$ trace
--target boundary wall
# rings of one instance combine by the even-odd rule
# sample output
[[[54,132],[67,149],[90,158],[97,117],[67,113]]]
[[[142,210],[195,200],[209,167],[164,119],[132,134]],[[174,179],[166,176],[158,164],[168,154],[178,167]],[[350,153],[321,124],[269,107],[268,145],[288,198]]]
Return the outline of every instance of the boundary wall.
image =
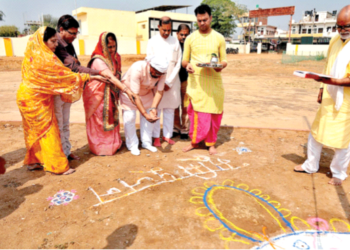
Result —
[[[24,36],[26,37],[14,38],[8,38],[0,37],[0,56],[16,56],[20,57],[24,56],[24,53],[30,36]],[[137,41],[136,39],[118,38],[118,53],[122,55],[125,54],[135,55],[140,54],[146,54],[148,41]],[[98,39],[77,39],[72,43],[78,56],[87,55],[91,55],[95,48],[98,42]]]
[[[287,44],[286,54],[289,55],[307,56],[311,56],[324,55],[324,57],[327,57],[327,53],[329,45],[311,45],[313,44],[307,45],[294,45],[290,43]]]

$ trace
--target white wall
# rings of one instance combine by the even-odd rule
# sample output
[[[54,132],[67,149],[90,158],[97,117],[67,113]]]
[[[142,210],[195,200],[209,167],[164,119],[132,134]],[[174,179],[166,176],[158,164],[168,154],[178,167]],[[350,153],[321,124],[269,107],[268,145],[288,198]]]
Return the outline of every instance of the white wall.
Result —
[[[327,53],[329,45],[293,45],[289,43],[288,42],[287,47],[286,54],[290,55],[294,55],[313,56],[323,53],[324,56],[327,57]]]
[[[94,39],[90,39],[88,40],[86,39],[84,40],[85,44],[85,55],[91,55],[92,53],[95,49],[96,46],[98,42],[97,38],[96,40]]]
[[[140,48],[141,46],[140,51],[141,49],[140,53],[143,54],[147,54],[147,49],[148,41],[141,41],[140,44]]]
[[[0,38],[0,56],[6,56],[6,52],[3,38]]]
[[[24,55],[25,50],[27,45],[28,40],[30,36],[24,36],[26,37],[16,38],[11,38],[13,51],[13,55],[16,56],[23,57]]]

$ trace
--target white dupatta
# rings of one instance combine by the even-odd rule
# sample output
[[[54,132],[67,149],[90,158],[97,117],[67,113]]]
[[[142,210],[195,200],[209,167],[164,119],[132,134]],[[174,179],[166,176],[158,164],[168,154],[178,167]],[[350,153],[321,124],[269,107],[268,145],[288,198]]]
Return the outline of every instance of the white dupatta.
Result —
[[[330,74],[333,78],[337,78],[340,79],[345,77],[347,66],[349,64],[350,60],[350,42],[348,42],[338,55],[334,63]],[[331,85],[327,84],[327,90],[330,95],[335,103],[335,108],[338,112],[339,111],[342,105],[344,96],[344,88],[343,86],[339,86]]]

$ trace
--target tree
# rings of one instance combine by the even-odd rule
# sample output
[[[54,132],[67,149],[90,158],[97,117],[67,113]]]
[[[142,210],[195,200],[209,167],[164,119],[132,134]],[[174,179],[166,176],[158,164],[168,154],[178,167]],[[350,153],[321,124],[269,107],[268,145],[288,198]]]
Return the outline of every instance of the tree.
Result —
[[[5,15],[3,11],[0,11],[0,21],[1,21],[5,20],[3,18]]]
[[[44,23],[43,26],[51,27],[52,28],[56,29],[58,21],[58,18],[53,17],[49,14],[45,15],[43,15],[43,19]],[[31,33],[32,33],[36,32],[40,27],[39,25],[33,25],[30,27]]]
[[[44,15],[43,20],[44,18],[44,26],[50,27],[56,29],[58,21],[58,18],[52,17],[49,13],[48,15]]]
[[[17,27],[15,26],[0,26],[0,37],[18,37],[16,36],[20,33]]]
[[[237,27],[236,22],[240,20],[240,16],[247,12],[247,7],[244,5],[238,4],[229,0],[203,0],[201,4],[206,4],[210,6],[212,10],[212,15],[213,19],[212,22],[211,27],[220,33],[224,36],[227,37],[235,33],[235,28]]]

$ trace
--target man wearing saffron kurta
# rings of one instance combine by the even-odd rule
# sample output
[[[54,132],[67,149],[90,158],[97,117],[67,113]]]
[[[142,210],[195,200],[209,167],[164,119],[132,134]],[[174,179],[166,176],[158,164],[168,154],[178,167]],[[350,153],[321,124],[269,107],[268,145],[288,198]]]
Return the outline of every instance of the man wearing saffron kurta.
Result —
[[[210,6],[206,5],[201,5],[195,9],[199,29],[186,38],[185,43],[182,65],[189,73],[187,91],[190,101],[188,108],[188,113],[191,124],[189,134],[192,140],[190,145],[182,150],[186,152],[198,147],[198,143],[204,140],[207,147],[209,147],[209,154],[217,154],[215,145],[223,114],[224,91],[221,74],[222,69],[202,68],[196,66],[197,63],[206,63],[210,62],[212,53],[218,55],[220,62],[224,69],[227,65],[226,56],[226,44],[223,36],[210,27],[212,19]]]
[[[343,180],[345,180],[347,176],[346,172],[350,161],[350,70],[350,4],[339,12],[336,25],[339,33],[330,42],[324,74],[332,76],[332,79],[321,78],[317,80],[322,82],[319,97],[321,104],[314,120],[308,140],[307,160],[301,165],[295,166],[294,171],[299,172],[314,173],[318,171],[321,152],[323,145],[334,148],[335,152],[330,168],[332,173],[332,178],[328,183],[334,185],[341,185]]]

